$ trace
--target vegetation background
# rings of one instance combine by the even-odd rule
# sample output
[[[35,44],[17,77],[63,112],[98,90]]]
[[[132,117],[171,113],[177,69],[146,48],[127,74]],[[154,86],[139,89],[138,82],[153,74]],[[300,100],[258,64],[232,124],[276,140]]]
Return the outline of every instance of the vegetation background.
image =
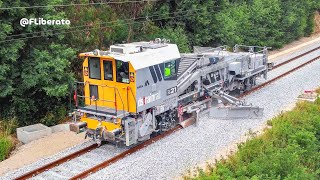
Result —
[[[213,46],[242,44],[268,46],[279,48],[285,44],[301,37],[310,35],[314,28],[314,12],[320,8],[320,1],[316,0],[225,0],[156,0],[139,2],[115,1],[120,3],[113,3],[106,0],[70,0],[45,0],[41,1],[31,0],[0,0],[0,116],[1,126],[0,147],[10,147],[0,151],[6,156],[13,144],[7,137],[15,127],[41,122],[46,125],[53,125],[62,121],[66,116],[69,109],[70,85],[75,80],[81,80],[81,67],[82,61],[77,57],[77,53],[99,49],[106,50],[111,44],[141,40],[149,40],[159,37],[169,39],[178,45],[181,52],[191,52],[193,46]],[[39,26],[35,25],[20,27],[20,18],[68,19],[72,22],[70,26]],[[62,4],[81,4],[83,5],[59,6]],[[45,6],[41,7],[26,8],[30,6]],[[87,3],[100,3],[92,5]]]

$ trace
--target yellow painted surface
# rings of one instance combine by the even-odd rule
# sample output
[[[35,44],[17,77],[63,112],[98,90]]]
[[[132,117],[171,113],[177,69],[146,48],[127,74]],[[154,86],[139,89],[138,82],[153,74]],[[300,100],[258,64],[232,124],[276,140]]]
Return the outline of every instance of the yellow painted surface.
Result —
[[[121,83],[116,81],[116,62],[114,58],[109,56],[96,56],[85,54],[80,54],[80,56],[85,57],[83,64],[83,78],[85,83],[84,87],[85,105],[93,105],[97,104],[97,106],[105,107],[119,110],[123,110],[129,112],[136,113],[136,104],[135,100],[136,94],[136,72],[129,61],[129,81],[130,79],[130,73],[134,75],[134,81],[127,83]],[[105,121],[101,121],[101,125],[98,120],[94,119],[88,118],[84,116],[80,120],[86,122],[89,129],[96,129],[99,125],[105,127],[107,131],[112,131],[112,130],[121,128],[121,120],[117,118],[117,123]],[[85,75],[85,67],[89,67],[88,61],[88,57],[100,57],[100,62],[101,80],[89,78],[89,74]],[[111,61],[113,70],[113,80],[104,80],[104,69],[103,62],[106,61]],[[95,100],[90,97],[89,86],[90,84],[94,85],[98,85],[98,95],[100,97]]]
[[[123,110],[134,113],[136,112],[136,104],[135,100],[136,92],[136,73],[130,62],[129,65],[129,76],[130,78],[130,73],[134,73],[134,82],[124,83],[116,82],[116,64],[115,59],[109,56],[95,56],[100,58],[101,80],[94,79],[90,79],[89,76],[84,76],[85,88],[85,105],[94,105],[111,108],[119,110]],[[113,81],[109,80],[104,80],[104,71],[103,62],[105,61],[111,61],[113,66]],[[98,85],[98,89],[99,99],[96,100],[97,102],[90,97],[89,86],[90,84],[94,85]],[[85,67],[88,67],[88,57],[86,57],[83,63],[83,72]]]
[[[98,120],[84,117],[81,119],[82,121],[87,123],[87,128],[92,129],[96,129],[99,125],[105,127],[107,131],[112,131],[116,129],[120,129],[121,127],[121,120],[119,119],[117,119],[117,123],[109,122],[105,121],[101,121],[101,125],[100,122]]]

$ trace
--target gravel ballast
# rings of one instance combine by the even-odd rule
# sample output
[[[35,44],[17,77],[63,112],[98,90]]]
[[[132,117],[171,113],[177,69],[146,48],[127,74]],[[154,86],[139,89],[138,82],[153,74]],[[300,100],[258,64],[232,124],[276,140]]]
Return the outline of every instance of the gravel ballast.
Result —
[[[294,103],[296,98],[303,90],[315,88],[320,85],[320,61],[318,60],[281,79],[258,91],[247,96],[246,101],[255,105],[265,108],[264,113],[264,117],[260,119],[224,120],[212,119],[204,117],[200,120],[198,127],[192,126],[177,132],[159,141],[136,153],[131,155],[92,175],[87,179],[171,179],[180,175],[188,169],[206,161],[217,154],[220,150],[236,141],[250,129],[256,129],[270,119],[286,108],[290,104]]]
[[[24,174],[34,169],[38,168],[56,160],[70,154],[86,147],[87,147],[94,143],[90,141],[86,141],[86,142],[80,144],[69,148],[54,155],[46,158],[44,158],[38,161],[24,167],[10,172],[6,174],[2,177],[0,177],[0,179],[12,179]],[[43,147],[46,148],[51,148],[49,147]]]
[[[31,179],[45,179],[47,180],[68,179],[94,166],[106,160],[111,158],[120,153],[124,151],[124,149],[111,145],[104,145],[87,153],[60,165],[33,178]]]
[[[320,61],[318,60],[287,76],[249,95],[245,98],[247,102],[265,108],[263,119],[221,120],[202,117],[197,127],[191,126],[185,129],[179,131],[147,147],[88,177],[88,179],[171,179],[180,175],[190,168],[211,158],[227,146],[235,142],[250,129],[255,129],[280,112],[288,106],[296,101],[295,99],[304,89],[312,89],[320,85]],[[96,150],[55,168],[36,177],[33,179],[65,179],[116,155],[124,150],[109,146],[103,146]],[[93,142],[87,142],[68,149],[53,156],[24,167],[13,172],[10,172],[0,179],[11,179],[50,162],[90,145]],[[270,79],[306,61],[305,59],[300,59],[268,73],[269,80]],[[309,61],[309,58],[320,54],[318,51],[307,56]]]
[[[319,41],[316,41],[312,43],[304,47],[303,47],[300,49],[299,50],[284,54],[278,57],[272,59],[271,61],[275,63],[275,65],[283,62],[288,60],[289,59],[293,58],[309,51],[319,47],[320,45],[319,46]]]

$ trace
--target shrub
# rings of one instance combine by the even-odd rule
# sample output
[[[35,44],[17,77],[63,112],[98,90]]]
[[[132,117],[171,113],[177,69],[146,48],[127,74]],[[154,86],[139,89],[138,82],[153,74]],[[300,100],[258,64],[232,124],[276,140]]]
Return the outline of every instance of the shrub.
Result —
[[[16,119],[17,118],[11,118],[13,119],[8,119],[0,120],[0,136],[8,136],[14,133],[15,133],[16,128],[18,127],[18,123]]]
[[[52,126],[62,122],[66,117],[67,113],[67,109],[63,106],[61,106],[55,109],[51,112],[49,112],[39,121],[42,123],[47,126]]]

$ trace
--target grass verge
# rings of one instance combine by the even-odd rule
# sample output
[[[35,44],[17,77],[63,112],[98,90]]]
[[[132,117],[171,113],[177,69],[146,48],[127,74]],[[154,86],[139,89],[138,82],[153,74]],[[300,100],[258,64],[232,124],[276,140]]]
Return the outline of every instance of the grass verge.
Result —
[[[0,161],[2,161],[6,159],[9,155],[12,150],[14,149],[15,145],[15,141],[12,135],[14,132],[17,125],[17,121],[15,119],[11,119],[9,120],[0,120]]]
[[[209,166],[207,173],[200,169],[197,177],[183,177],[186,179],[207,180],[205,179],[320,179],[320,97],[315,103],[301,102],[297,103],[296,107],[291,111],[282,113],[267,123],[273,127],[267,130],[261,135],[253,138],[244,143],[239,144],[237,152],[217,162],[215,166]]]

